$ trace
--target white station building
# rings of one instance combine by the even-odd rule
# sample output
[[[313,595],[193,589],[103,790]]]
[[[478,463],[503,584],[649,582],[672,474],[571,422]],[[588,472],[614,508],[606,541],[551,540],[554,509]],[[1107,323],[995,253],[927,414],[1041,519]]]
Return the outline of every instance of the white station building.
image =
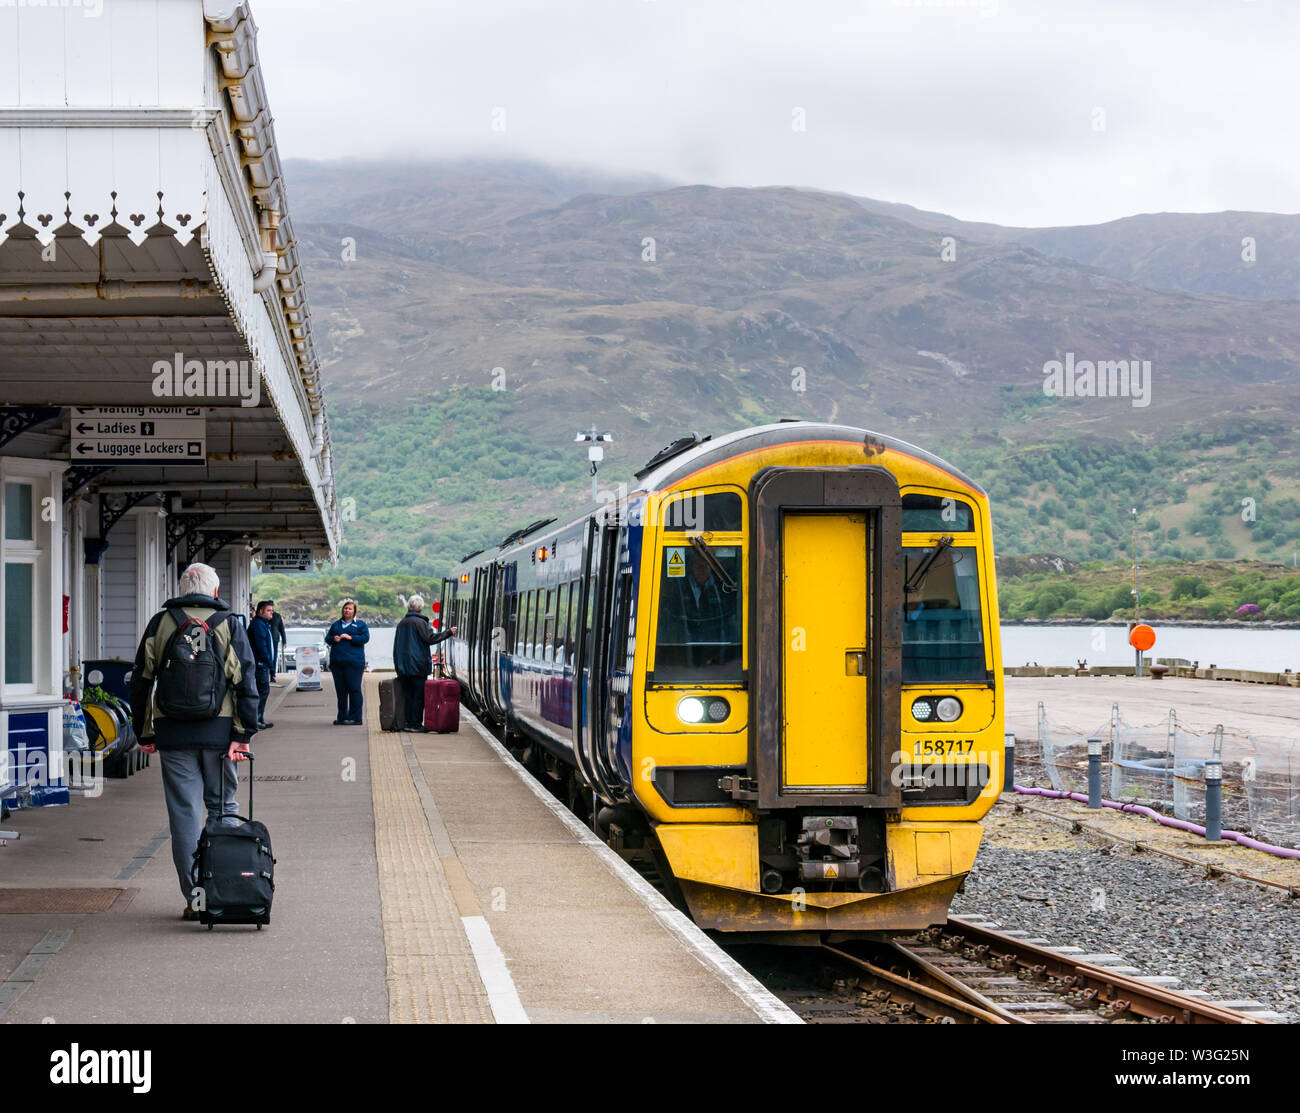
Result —
[[[301,546],[317,564],[334,559],[340,534],[329,427],[306,293],[248,6],[225,0],[0,0],[0,613],[0,757],[0,796],[11,804],[64,802],[69,798],[61,777],[64,702],[102,662],[131,661],[145,622],[174,591],[179,570],[193,559],[213,564],[222,576],[221,596],[239,614],[248,614],[254,559],[268,546]],[[36,755],[50,778],[34,790]]]

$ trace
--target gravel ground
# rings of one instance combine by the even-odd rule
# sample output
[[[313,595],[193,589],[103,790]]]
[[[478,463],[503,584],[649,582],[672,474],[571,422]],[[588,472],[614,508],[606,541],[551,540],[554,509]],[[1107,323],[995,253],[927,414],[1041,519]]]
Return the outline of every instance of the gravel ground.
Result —
[[[1170,975],[1181,979],[1180,989],[1201,989],[1216,999],[1253,999],[1296,1021],[1300,1018],[1300,902],[1283,892],[1228,877],[1209,879],[1202,869],[1126,848],[1089,834],[1072,834],[1058,825],[1000,805],[985,821],[987,833],[974,869],[952,907],[954,915],[981,914],[999,921],[1005,930],[1025,930],[1049,939],[1053,945],[1076,945],[1095,953],[1117,953],[1147,975]]]

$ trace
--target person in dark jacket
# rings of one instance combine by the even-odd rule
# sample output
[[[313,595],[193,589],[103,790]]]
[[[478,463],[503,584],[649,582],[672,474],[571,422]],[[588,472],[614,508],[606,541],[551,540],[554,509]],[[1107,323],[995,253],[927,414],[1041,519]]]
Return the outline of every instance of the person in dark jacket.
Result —
[[[256,664],[256,680],[259,691],[258,729],[268,729],[275,725],[264,720],[265,708],[270,693],[271,677],[274,672],[275,654],[272,621],[274,614],[274,606],[269,600],[258,601],[255,615],[248,625],[248,636]]]
[[[247,760],[250,739],[257,731],[259,690],[256,683],[254,657],[243,627],[218,594],[220,584],[217,572],[205,564],[192,564],[180,575],[177,597],[169,600],[147,625],[138,649],[130,684],[130,702],[134,729],[144,751],[159,754],[171,839],[173,861],[186,903],[183,919],[198,919],[191,879],[192,858],[206,820],[235,815],[238,778],[234,762]],[[166,659],[166,649],[179,624],[170,611],[178,611],[206,623],[225,671],[224,695],[216,715],[206,720],[174,720],[159,714],[155,703],[157,671]]]
[[[273,686],[283,688],[283,684],[277,683],[277,675],[282,647],[287,644],[287,634],[282,615],[274,610],[275,602],[271,600],[273,610],[271,622],[271,628],[273,644],[272,667],[270,680]]]
[[[330,648],[329,667],[334,679],[338,711],[333,725],[362,724],[362,680],[365,668],[365,644],[370,640],[367,623],[356,618],[356,603],[350,600],[343,603],[340,618],[333,623],[326,634],[326,641]]]
[[[395,632],[393,654],[398,686],[403,702],[407,730],[424,733],[423,712],[425,679],[432,673],[430,647],[448,639],[456,633],[455,626],[436,634],[428,619],[423,615],[424,599],[418,594],[409,598],[407,615],[399,622]]]

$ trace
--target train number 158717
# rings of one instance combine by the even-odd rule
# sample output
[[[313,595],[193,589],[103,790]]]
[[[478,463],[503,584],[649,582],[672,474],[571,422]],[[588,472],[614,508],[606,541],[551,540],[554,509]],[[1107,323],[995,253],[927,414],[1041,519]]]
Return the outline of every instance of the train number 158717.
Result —
[[[959,754],[967,754],[973,752],[974,744],[974,739],[951,739],[947,740],[924,740],[913,742],[913,756],[943,756]]]

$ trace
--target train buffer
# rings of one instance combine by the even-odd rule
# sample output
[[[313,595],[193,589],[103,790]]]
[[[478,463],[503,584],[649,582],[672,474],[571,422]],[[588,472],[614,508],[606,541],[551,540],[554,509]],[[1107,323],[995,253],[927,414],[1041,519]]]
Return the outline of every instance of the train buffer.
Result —
[[[276,728],[258,738],[255,808],[272,833],[278,863],[272,923],[262,932],[233,926],[211,932],[181,919],[182,902],[170,852],[159,764],[60,808],[24,809],[5,822],[23,835],[6,847],[0,911],[26,913],[0,916],[0,979],[12,992],[0,995],[0,1022],[85,1021],[94,1023],[283,1022],[635,1023],[797,1022],[797,1017],[528,779],[466,712],[456,735],[391,734],[379,731],[376,677],[366,681],[366,727],[332,727],[334,702],[328,679],[323,692],[290,692],[275,713]],[[50,932],[71,932],[54,954],[40,952]],[[24,961],[39,974],[5,982]]]

